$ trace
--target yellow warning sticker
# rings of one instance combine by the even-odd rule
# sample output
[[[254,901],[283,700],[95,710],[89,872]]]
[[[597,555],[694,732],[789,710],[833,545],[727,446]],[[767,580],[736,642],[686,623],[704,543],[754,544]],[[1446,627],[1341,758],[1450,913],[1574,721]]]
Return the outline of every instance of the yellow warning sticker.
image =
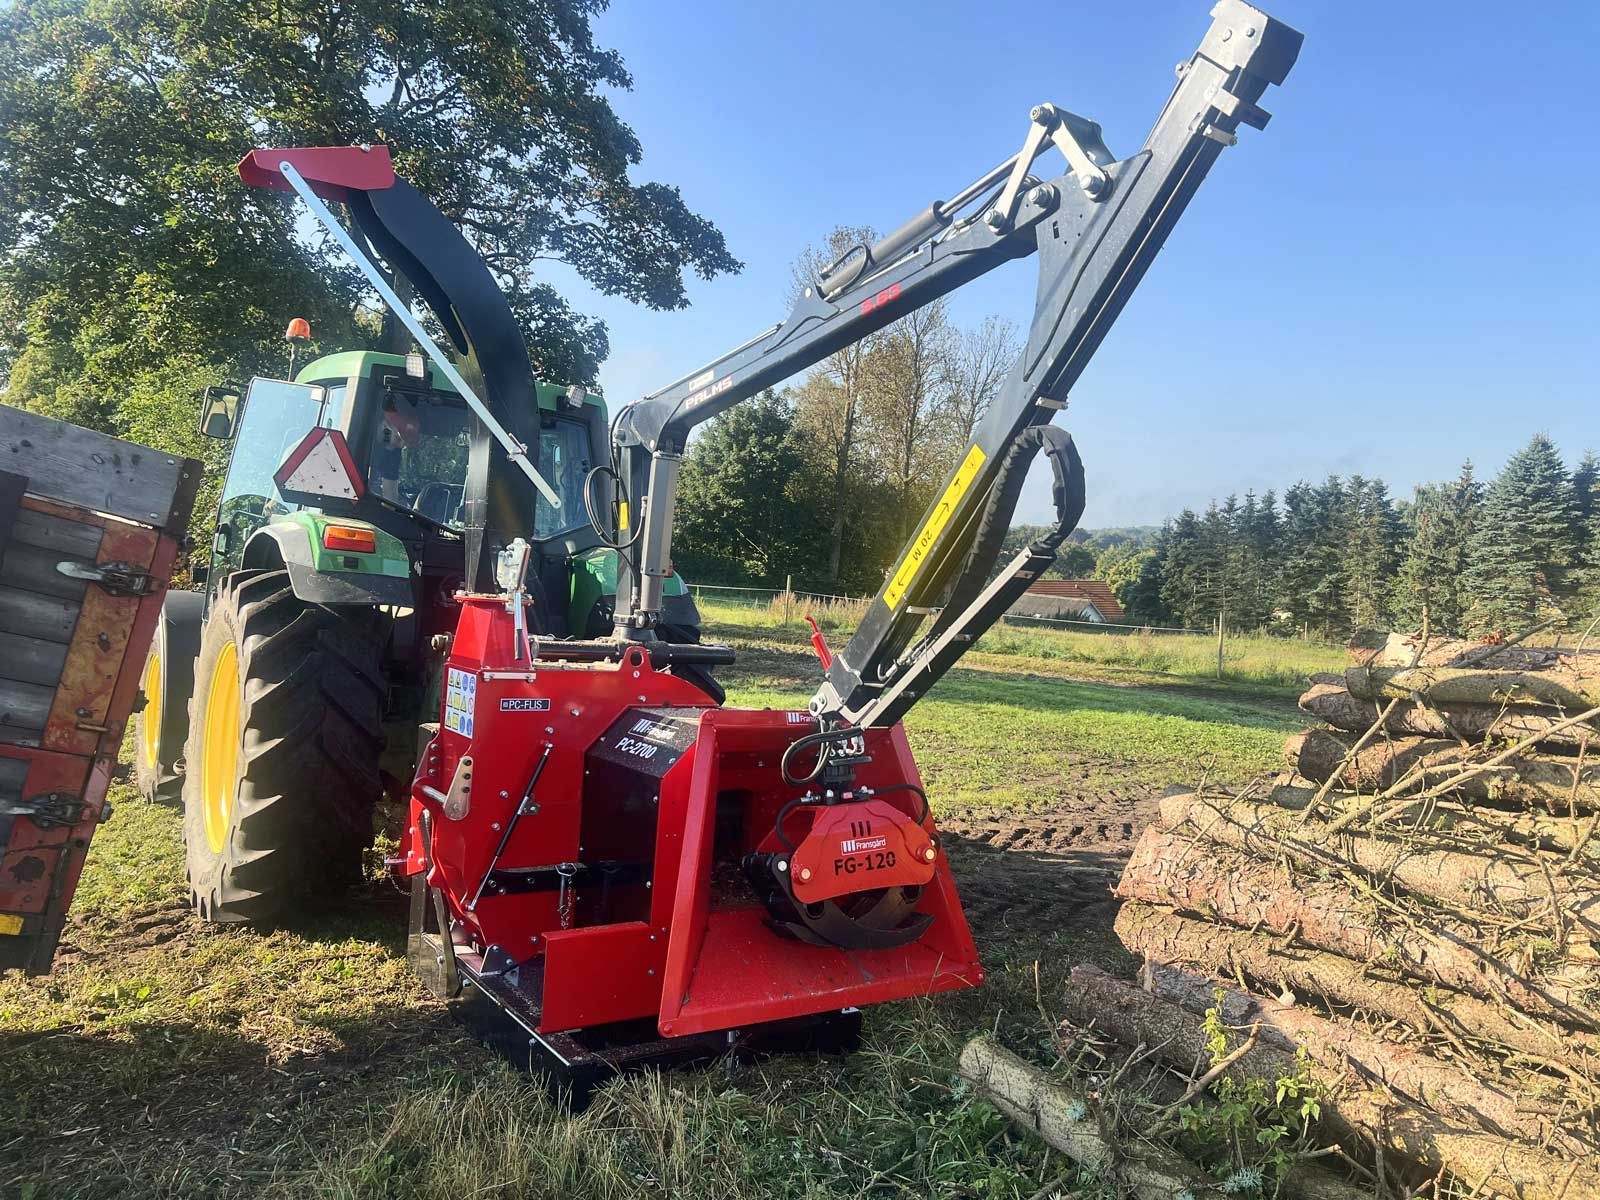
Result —
[[[12,914],[0,913],[0,935],[20,935],[23,928],[23,917],[18,914]]]
[[[626,531],[629,527],[629,507],[627,501],[619,501],[618,506],[618,527],[619,531]]]
[[[986,454],[975,443],[968,451],[946,489],[896,571],[884,595],[885,602],[891,609],[898,608],[923,565],[929,552],[950,519],[986,459]]]

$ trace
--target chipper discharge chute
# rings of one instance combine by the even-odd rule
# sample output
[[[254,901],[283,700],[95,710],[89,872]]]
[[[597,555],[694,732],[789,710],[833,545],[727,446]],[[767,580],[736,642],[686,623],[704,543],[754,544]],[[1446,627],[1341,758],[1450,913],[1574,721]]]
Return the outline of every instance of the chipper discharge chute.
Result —
[[[295,190],[361,267],[477,416],[479,435],[499,445],[491,467],[537,487],[547,503],[581,505],[593,537],[617,555],[610,630],[555,630],[533,548],[506,521],[476,525],[453,631],[439,645],[437,723],[424,724],[397,869],[412,881],[411,961],[443,996],[467,992],[497,1038],[525,1060],[587,1078],[631,1063],[697,1055],[741,1044],[850,1044],[862,1005],[975,985],[984,978],[900,718],[1046,567],[1082,513],[1085,486],[1077,448],[1050,422],[1202,180],[1242,123],[1261,129],[1269,118],[1257,101],[1293,66],[1301,35],[1238,0],[1223,0],[1142,147],[1120,159],[1103,143],[1097,124],[1045,103],[1032,111],[1021,150],[875,244],[858,246],[822,273],[781,323],[618,415],[606,461],[592,463],[577,499],[550,492],[518,435],[514,397],[525,354],[508,371],[458,314],[491,306],[477,268],[455,276],[426,268],[428,247],[406,241],[419,196],[384,197],[398,182],[363,149],[255,151],[241,168],[249,181]],[[678,466],[693,427],[1003,263],[1038,254],[1037,306],[1024,350],[854,635],[836,653],[819,640],[820,684],[806,710],[780,711],[725,708],[711,672],[733,655],[677,625],[667,602]],[[485,394],[476,394],[322,202],[344,200],[371,244],[394,270],[421,275],[416,289],[480,372]],[[1051,530],[1001,565],[1001,545],[1029,466],[1042,452],[1051,466],[1056,518]],[[1041,155],[1060,151],[1057,174],[1041,169]]]

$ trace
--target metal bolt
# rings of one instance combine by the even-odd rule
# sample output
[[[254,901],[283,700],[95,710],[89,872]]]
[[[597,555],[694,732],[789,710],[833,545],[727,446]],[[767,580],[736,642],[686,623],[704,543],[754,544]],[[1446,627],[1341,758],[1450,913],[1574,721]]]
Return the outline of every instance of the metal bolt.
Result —
[[[501,828],[500,824],[497,822],[491,824],[492,831],[498,832]]]
[[[1030,202],[1037,206],[1042,207],[1047,206],[1055,200],[1055,189],[1047,184],[1041,184],[1031,191],[1029,197]]]
[[[647,976],[654,976],[655,972],[654,968],[647,968]]]
[[[1253,38],[1257,32],[1256,27],[1246,27],[1246,38]]]
[[[1230,41],[1233,34],[1232,28],[1225,30],[1221,40],[1224,42]]]
[[[509,792],[505,790],[501,790],[499,794],[500,798],[509,798]]]
[[[776,868],[778,871],[783,872],[788,870],[788,864],[786,860],[780,860],[776,864]]]
[[[808,881],[812,876],[812,871],[806,867],[802,867],[798,873],[798,876],[801,881]]]
[[[1105,177],[1083,173],[1077,176],[1080,184],[1088,195],[1095,197],[1101,194],[1105,186]]]
[[[553,734],[554,732],[553,726],[549,726],[547,725],[543,731],[547,734]]]
[[[996,232],[1003,230],[1007,222],[1005,215],[999,209],[991,209],[985,218],[985,224],[992,230]]]

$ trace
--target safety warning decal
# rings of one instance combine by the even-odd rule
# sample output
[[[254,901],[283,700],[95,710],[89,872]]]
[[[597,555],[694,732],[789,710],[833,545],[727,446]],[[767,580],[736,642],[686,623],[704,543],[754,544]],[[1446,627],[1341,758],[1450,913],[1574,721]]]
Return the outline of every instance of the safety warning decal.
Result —
[[[932,510],[924,526],[914,540],[883,594],[885,604],[891,609],[898,607],[907,594],[933,546],[946,526],[986,460],[985,452],[976,443],[971,446],[939,501]]]
[[[476,694],[478,680],[475,674],[450,667],[447,674],[444,722],[445,729],[469,737],[473,737]]]

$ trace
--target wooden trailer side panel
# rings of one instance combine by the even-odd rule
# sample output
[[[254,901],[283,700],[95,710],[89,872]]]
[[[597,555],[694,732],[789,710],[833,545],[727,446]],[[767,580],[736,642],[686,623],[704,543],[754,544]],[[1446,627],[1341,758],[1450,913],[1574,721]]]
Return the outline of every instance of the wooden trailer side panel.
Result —
[[[201,471],[201,465],[0,405],[0,968],[42,973],[50,966],[94,831],[109,815],[104,801],[138,692],[141,669],[177,557]]]

